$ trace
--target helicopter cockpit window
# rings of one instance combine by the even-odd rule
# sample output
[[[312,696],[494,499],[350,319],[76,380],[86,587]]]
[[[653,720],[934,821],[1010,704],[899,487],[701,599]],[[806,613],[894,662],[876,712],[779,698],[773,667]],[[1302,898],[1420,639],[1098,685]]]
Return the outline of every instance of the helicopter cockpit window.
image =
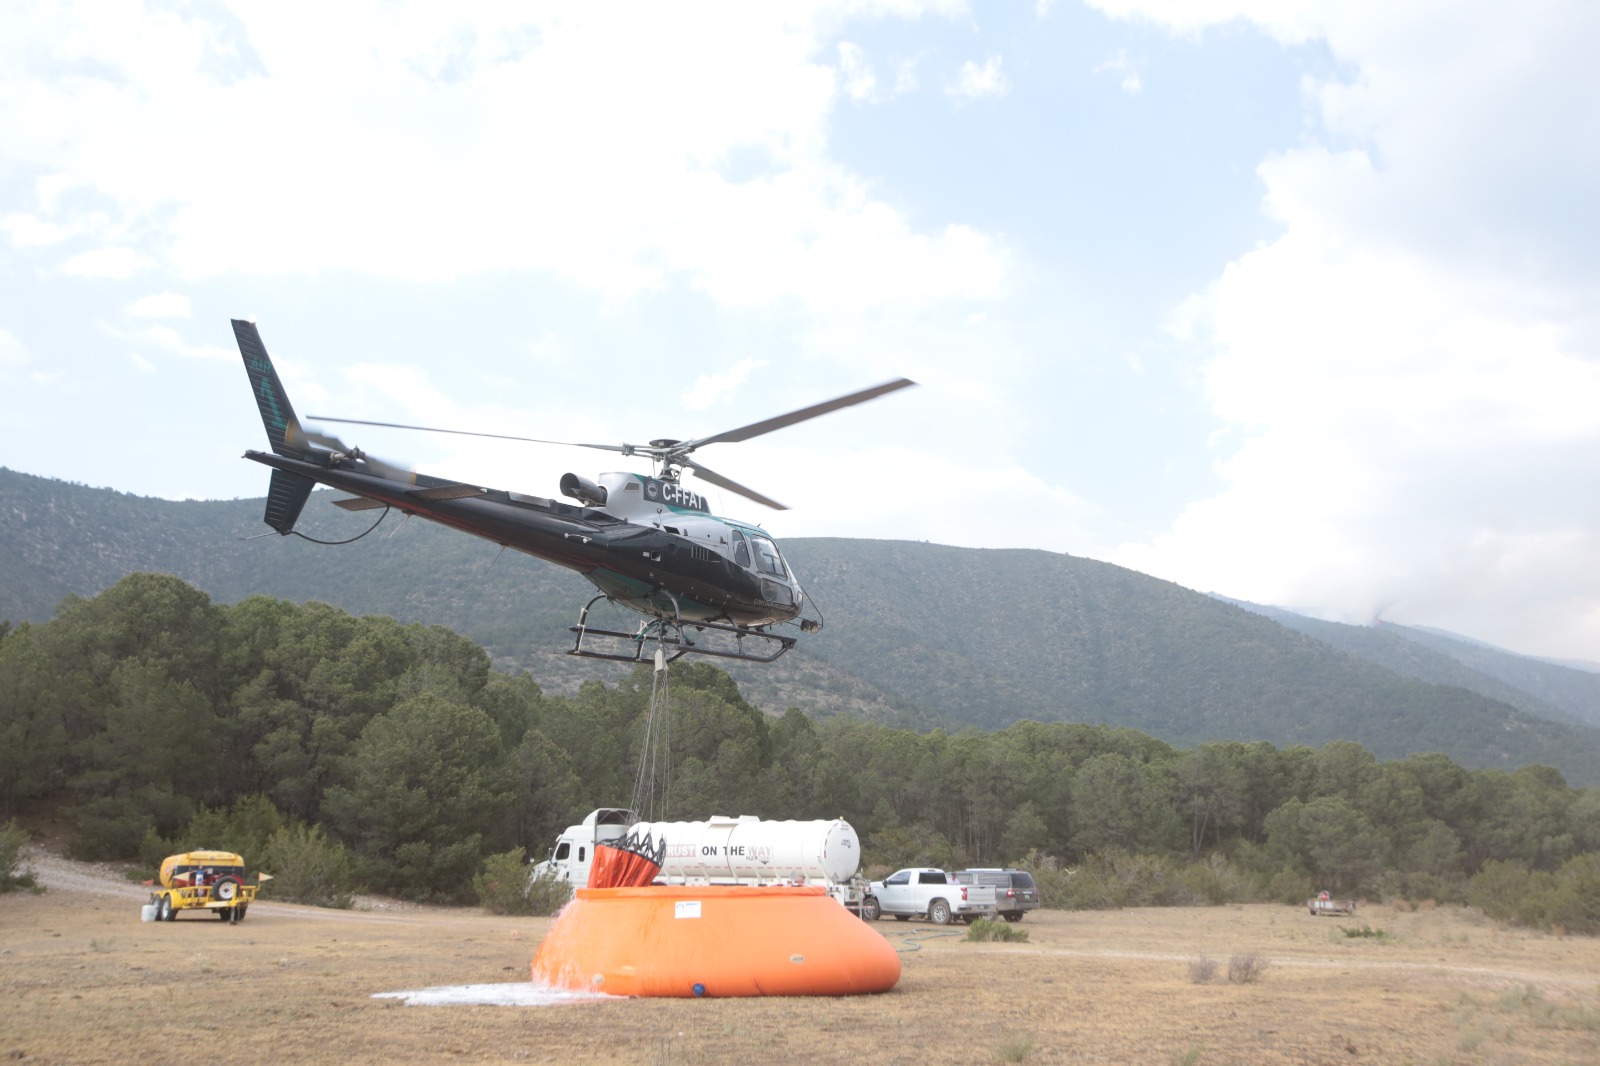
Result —
[[[736,563],[746,567],[750,566],[751,559],[745,538],[739,531],[734,530],[732,534],[734,546],[734,556]]]
[[[773,542],[763,537],[751,536],[750,540],[756,557],[756,569],[760,572],[783,578],[787,577],[784,564]]]

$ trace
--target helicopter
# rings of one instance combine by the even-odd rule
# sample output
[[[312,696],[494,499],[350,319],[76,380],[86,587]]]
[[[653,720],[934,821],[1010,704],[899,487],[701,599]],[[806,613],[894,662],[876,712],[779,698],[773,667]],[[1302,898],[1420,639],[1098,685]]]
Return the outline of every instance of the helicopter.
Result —
[[[568,472],[559,479],[558,490],[573,503],[420,474],[371,455],[321,431],[305,427],[296,416],[253,321],[233,319],[232,325],[272,451],[246,450],[243,457],[272,468],[263,521],[281,536],[307,536],[294,528],[314,486],[319,483],[351,494],[333,503],[350,513],[383,509],[366,536],[393,510],[421,517],[578,572],[600,591],[580,609],[571,655],[642,663],[652,642],[657,665],[691,654],[770,663],[794,646],[798,638],[776,627],[793,626],[803,633],[820,631],[822,622],[770,535],[758,525],[713,515],[704,496],[682,485],[683,472],[770,508],[784,509],[782,504],[713,471],[691,453],[711,444],[743,441],[914,385],[904,377],[729,431],[689,440],[654,439],[647,445],[582,443],[320,416],[313,420],[599,449],[652,459],[653,475],[610,471],[593,480]],[[589,611],[605,600],[646,616],[632,632],[589,624]]]

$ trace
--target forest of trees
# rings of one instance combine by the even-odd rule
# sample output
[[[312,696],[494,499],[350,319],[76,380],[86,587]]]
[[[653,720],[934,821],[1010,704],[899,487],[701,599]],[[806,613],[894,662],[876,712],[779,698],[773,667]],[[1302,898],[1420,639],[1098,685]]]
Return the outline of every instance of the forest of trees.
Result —
[[[0,625],[0,817],[59,815],[76,857],[132,860],[181,841],[244,850],[238,840],[193,840],[222,826],[260,847],[337,848],[357,884],[417,900],[468,901],[485,860],[518,848],[540,856],[558,831],[594,807],[624,805],[631,792],[651,677],[647,666],[612,687],[590,681],[573,698],[545,695],[532,677],[494,672],[483,649],[449,630],[259,597],[224,606],[174,577],[137,573],[92,599],[69,598],[49,623]],[[1281,748],[1265,742],[1206,743],[1183,751],[1131,729],[1026,721],[994,732],[914,733],[841,717],[815,720],[794,709],[773,717],[748,704],[727,674],[704,663],[672,666],[671,816],[722,814],[848,819],[861,835],[869,865],[1031,865],[1055,906],[1302,898],[1315,887],[1377,897],[1474,901],[1502,918],[1600,932],[1600,789],[1574,789],[1549,767],[1470,771],[1435,753],[1381,763],[1357,743]]]

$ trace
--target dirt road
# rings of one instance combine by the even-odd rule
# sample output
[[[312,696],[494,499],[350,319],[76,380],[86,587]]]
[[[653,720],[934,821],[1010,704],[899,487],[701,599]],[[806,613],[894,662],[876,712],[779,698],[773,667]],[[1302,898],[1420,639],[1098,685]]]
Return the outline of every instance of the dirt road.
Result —
[[[1600,942],[1500,930],[1465,908],[1365,908],[1358,921],[1309,917],[1303,909],[1265,906],[1034,914],[1019,927],[1031,935],[1023,944],[979,944],[923,923],[879,922],[875,927],[902,951],[903,977],[888,995],[841,999],[609,1000],[548,1006],[407,1006],[380,993],[439,986],[521,984],[549,920],[492,917],[478,911],[365,901],[366,910],[332,911],[261,901],[238,926],[194,916],[167,924],[138,921],[148,890],[110,869],[39,856],[33,863],[46,892],[0,895],[0,1055],[43,1063],[166,1061],[178,1054],[208,1062],[484,1062],[745,1063],[798,1056],[809,1062],[942,1063],[1584,1063],[1600,1061]],[[1258,981],[1238,985],[1225,979],[1234,956],[1256,956],[1268,965]],[[1206,984],[1193,979],[1199,957],[1215,961],[1218,975]]]

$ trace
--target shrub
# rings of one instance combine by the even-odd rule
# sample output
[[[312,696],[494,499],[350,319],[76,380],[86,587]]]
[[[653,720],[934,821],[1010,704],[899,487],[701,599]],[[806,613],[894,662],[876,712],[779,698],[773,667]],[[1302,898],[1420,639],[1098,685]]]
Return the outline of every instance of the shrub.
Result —
[[[1270,900],[1302,907],[1314,892],[1311,880],[1309,876],[1291,866],[1285,866],[1272,876],[1266,887],[1266,895]]]
[[[552,871],[544,871],[537,875],[531,875],[524,867],[525,891],[529,908],[526,913],[538,916],[550,916],[560,911],[572,897],[570,886]]]
[[[1269,963],[1265,957],[1254,953],[1235,955],[1229,959],[1228,980],[1233,983],[1253,983],[1258,980],[1268,967]]]
[[[1032,1053],[1034,1046],[1034,1039],[1029,1034],[1012,1034],[1005,1039],[995,1053],[996,1061],[1007,1063],[1017,1063],[1025,1061]]]
[[[1205,859],[1192,863],[1179,874],[1179,881],[1196,902],[1214,906],[1251,900],[1253,894],[1250,876],[1227,858],[1219,854],[1214,854]]]
[[[1189,978],[1192,983],[1201,984],[1209,983],[1216,975],[1217,965],[1216,961],[1208,957],[1202,956],[1190,960],[1188,967]]]
[[[111,796],[92,797],[69,811],[74,828],[67,849],[73,858],[84,860],[123,859],[138,854],[141,842],[154,821],[142,807],[131,798]]]
[[[0,829],[0,893],[17,889],[34,887],[35,882],[32,873],[24,867],[21,852],[30,835],[13,819]]]
[[[1383,939],[1387,937],[1387,933],[1382,929],[1375,929],[1364,923],[1358,927],[1350,927],[1340,926],[1339,928],[1346,938],[1364,938]]]
[[[349,856],[344,846],[327,840],[320,826],[292,825],[278,830],[268,839],[262,865],[272,875],[268,887],[272,895],[294,902],[343,909],[351,907],[353,880]]]
[[[1058,857],[1047,855],[1035,849],[1019,864],[1019,868],[1027,870],[1033,877],[1039,893],[1041,907],[1053,908],[1066,907],[1070,892],[1069,886],[1077,871],[1065,867]]]
[[[1482,909],[1487,916],[1501,921],[1515,921],[1519,907],[1528,894],[1530,873],[1525,867],[1511,860],[1487,862],[1480,872],[1472,877],[1468,885],[1467,900],[1470,905]]]
[[[529,876],[523,848],[518,847],[508,852],[492,855],[485,859],[482,870],[473,878],[473,886],[480,904],[487,913],[505,915],[533,915],[533,903],[529,895]]]
[[[969,925],[965,938],[968,942],[1026,942],[1029,938],[1029,932],[1004,921],[987,918],[977,918]]]

